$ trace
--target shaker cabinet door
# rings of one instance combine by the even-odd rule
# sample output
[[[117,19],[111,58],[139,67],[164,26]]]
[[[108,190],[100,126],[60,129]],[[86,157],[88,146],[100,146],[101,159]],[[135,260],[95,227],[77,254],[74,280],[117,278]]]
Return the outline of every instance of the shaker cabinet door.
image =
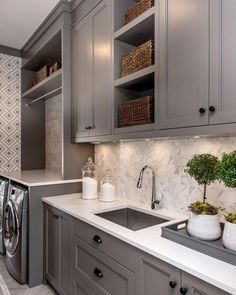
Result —
[[[112,9],[111,0],[106,0],[101,3],[94,12],[92,16],[93,32],[93,79],[93,101],[94,109],[93,128],[90,134],[94,136],[101,135],[107,135],[111,134],[112,130],[112,69]]]
[[[159,16],[160,20],[159,35],[159,73],[158,77],[159,83],[159,128],[163,129],[183,127],[188,127],[208,124],[209,79],[209,10],[210,0],[159,0]]]
[[[112,80],[112,17],[112,1],[108,0],[104,0],[98,5],[81,21],[76,25],[73,34],[73,65],[74,69],[73,74],[73,94],[74,128],[74,138],[104,135],[108,135],[112,133]]]
[[[136,252],[135,269],[135,294],[138,295],[179,295],[180,281],[180,271],[176,268],[154,257],[144,253],[140,252]]]
[[[93,94],[92,79],[93,72],[92,65],[93,47],[92,49],[92,24],[86,19],[80,22],[75,28],[73,32],[73,83],[72,87],[73,105],[73,121],[74,137],[85,137],[89,136],[90,132],[90,126],[92,129],[93,113],[92,98]]]
[[[231,295],[203,281],[184,272],[182,272],[182,288],[184,288],[186,292],[185,294],[188,295]],[[179,294],[184,294],[184,292],[183,292]]]
[[[232,123],[236,122],[236,62],[235,56],[236,48],[236,19],[235,15],[236,7],[236,0],[213,0],[211,3],[211,47],[211,86],[210,91],[211,95],[210,100],[210,105],[212,110],[210,113],[210,124]]]
[[[45,258],[45,271],[47,280],[51,283],[55,289],[59,282],[59,258],[58,260],[59,254],[58,242],[59,240],[59,230],[58,223],[56,217],[57,211],[54,209],[50,207],[45,207],[45,212],[44,216],[45,220],[44,219],[45,225],[45,251],[46,249]]]

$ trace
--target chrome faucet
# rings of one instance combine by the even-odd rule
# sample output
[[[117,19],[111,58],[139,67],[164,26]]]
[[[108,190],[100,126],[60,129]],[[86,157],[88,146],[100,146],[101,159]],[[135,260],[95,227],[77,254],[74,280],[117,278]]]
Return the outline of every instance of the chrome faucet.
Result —
[[[155,206],[160,204],[160,201],[156,200],[156,187],[155,178],[156,178],[154,169],[150,166],[147,165],[143,167],[140,172],[137,184],[137,188],[142,188],[143,177],[144,173],[147,168],[151,170],[152,172],[152,194],[151,205],[151,209],[153,210],[157,207]]]

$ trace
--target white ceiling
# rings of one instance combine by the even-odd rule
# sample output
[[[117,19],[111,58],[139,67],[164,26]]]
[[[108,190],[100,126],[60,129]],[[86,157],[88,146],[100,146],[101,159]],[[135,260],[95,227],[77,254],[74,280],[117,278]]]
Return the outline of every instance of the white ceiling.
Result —
[[[59,0],[0,0],[0,45],[8,46],[13,48],[20,49],[34,32],[51,11],[55,7]]]

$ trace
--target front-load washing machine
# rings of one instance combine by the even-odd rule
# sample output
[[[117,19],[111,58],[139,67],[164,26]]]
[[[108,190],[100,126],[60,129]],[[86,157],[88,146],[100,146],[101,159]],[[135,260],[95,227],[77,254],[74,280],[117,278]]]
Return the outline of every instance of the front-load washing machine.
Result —
[[[0,177],[0,254],[5,254],[4,237],[3,222],[4,224],[4,209],[6,202],[8,191],[9,180],[3,177]]]
[[[9,191],[5,207],[4,216],[4,242],[6,250],[6,265],[9,272],[19,283],[23,284],[27,283],[28,279],[28,269],[27,265],[28,261],[27,251],[28,239],[28,188],[15,184],[9,184]]]

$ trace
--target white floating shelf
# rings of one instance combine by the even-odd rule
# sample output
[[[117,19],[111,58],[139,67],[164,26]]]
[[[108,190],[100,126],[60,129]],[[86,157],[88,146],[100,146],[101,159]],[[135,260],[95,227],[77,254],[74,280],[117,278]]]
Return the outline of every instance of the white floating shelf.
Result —
[[[22,94],[22,98],[25,98],[37,100],[41,98],[46,98],[48,95],[48,97],[54,93],[54,91],[59,92],[55,90],[57,90],[61,88],[62,84],[62,69],[60,69],[39,83]]]
[[[156,7],[154,6],[126,25],[121,28],[117,31],[115,33],[115,39],[132,45],[137,46],[147,41],[153,39],[154,41],[155,25],[155,15]]]
[[[154,81],[155,65],[151,65],[153,66],[148,67],[129,75],[118,79],[115,82],[115,87],[119,87],[129,89],[141,90],[146,89],[152,88],[153,87],[150,87],[154,85]]]

